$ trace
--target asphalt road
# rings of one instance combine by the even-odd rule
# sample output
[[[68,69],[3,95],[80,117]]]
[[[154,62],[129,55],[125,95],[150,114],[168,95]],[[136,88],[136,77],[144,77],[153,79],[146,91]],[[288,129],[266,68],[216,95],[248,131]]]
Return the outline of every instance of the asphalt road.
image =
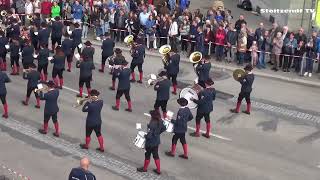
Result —
[[[132,84],[131,94],[133,101],[133,113],[124,112],[126,101],[121,99],[121,111],[115,112],[110,108],[115,102],[115,92],[108,89],[111,82],[110,74],[102,74],[95,70],[94,75],[93,87],[101,91],[105,104],[103,110],[103,131],[106,151],[103,155],[94,151],[98,144],[95,138],[92,138],[91,149],[88,153],[79,149],[78,144],[84,141],[85,115],[80,108],[73,107],[76,101],[75,95],[78,88],[78,82],[79,70],[74,68],[71,73],[64,72],[65,86],[60,95],[59,99],[60,111],[58,116],[61,126],[62,137],[58,139],[52,137],[53,127],[50,123],[50,132],[47,136],[39,135],[36,130],[42,126],[43,107],[39,110],[34,108],[35,100],[33,96],[28,107],[22,106],[20,101],[24,99],[26,91],[26,82],[20,77],[11,77],[13,82],[8,85],[8,95],[10,119],[6,120],[0,119],[0,142],[1,146],[0,163],[5,165],[34,179],[66,179],[71,168],[78,165],[78,158],[85,155],[92,159],[93,163],[92,171],[96,174],[98,179],[192,179],[196,180],[215,179],[223,180],[238,179],[244,180],[269,179],[293,180],[310,179],[317,179],[320,175],[318,166],[320,161],[318,154],[320,147],[318,121],[306,118],[309,115],[318,118],[319,89],[257,77],[253,94],[255,103],[252,115],[248,116],[243,114],[235,115],[229,113],[229,109],[233,107],[236,93],[240,90],[240,85],[231,78],[231,73],[214,68],[212,75],[215,80],[215,86],[219,92],[218,97],[214,104],[214,111],[211,115],[213,126],[212,132],[215,137],[210,139],[186,137],[189,144],[190,160],[166,157],[164,152],[170,149],[172,134],[166,133],[161,137],[160,156],[163,175],[157,178],[153,173],[141,174],[135,172],[135,168],[143,165],[144,152],[132,145],[137,132],[135,128],[135,123],[142,123],[145,128],[149,118],[143,114],[147,112],[153,107],[155,96],[153,89],[139,84]],[[191,64],[182,62],[180,66],[181,70],[178,79],[181,88],[193,83],[195,75]],[[162,65],[159,57],[147,56],[144,66],[145,74],[157,73]],[[171,96],[168,109],[177,112],[176,96]],[[307,115],[294,117],[285,111],[296,111]],[[100,48],[96,47],[95,63],[100,61]],[[189,132],[193,132],[194,120],[189,123]],[[178,145],[177,154],[182,153],[182,146]],[[263,108],[262,104],[266,104],[272,108]],[[153,161],[150,166],[150,170],[155,167]],[[129,55],[125,53],[126,58],[130,61]],[[206,126],[202,121],[202,130]],[[97,70],[100,64],[96,64]]]

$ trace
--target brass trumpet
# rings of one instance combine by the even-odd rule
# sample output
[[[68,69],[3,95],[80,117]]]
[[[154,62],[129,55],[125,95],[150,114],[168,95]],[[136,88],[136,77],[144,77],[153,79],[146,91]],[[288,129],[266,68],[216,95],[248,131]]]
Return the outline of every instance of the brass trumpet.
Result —
[[[7,15],[7,11],[6,10],[2,10],[0,13],[1,16],[4,17]]]
[[[76,108],[81,106],[85,104],[85,102],[92,102],[98,100],[98,97],[96,96],[89,96],[87,97],[77,97],[76,101],[76,105],[74,107]]]
[[[168,66],[169,64],[170,57],[169,54],[171,50],[171,46],[169,45],[164,45],[160,47],[159,52],[162,56],[163,54],[162,59],[162,61],[164,65],[164,66]]]

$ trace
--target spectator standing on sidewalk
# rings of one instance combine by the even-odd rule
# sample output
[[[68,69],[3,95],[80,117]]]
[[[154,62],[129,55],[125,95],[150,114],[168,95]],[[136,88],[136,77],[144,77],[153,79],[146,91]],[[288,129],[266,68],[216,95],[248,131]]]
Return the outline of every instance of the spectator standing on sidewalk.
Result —
[[[282,37],[282,33],[280,32],[278,32],[276,37],[273,40],[272,45],[273,43],[272,54],[272,59],[274,67],[271,69],[278,72],[279,58],[282,51],[283,42]]]
[[[316,59],[316,51],[317,53],[316,40],[317,32],[313,32],[306,45],[306,66],[304,76],[307,76],[312,77],[313,67],[314,59]]]
[[[222,61],[224,54],[224,49],[226,33],[224,29],[223,24],[220,24],[215,36],[216,52],[215,50],[216,56],[216,60],[218,61]]]
[[[178,29],[178,25],[176,19],[171,19],[173,18],[169,17],[169,24],[170,24],[168,33],[170,40],[170,44],[172,48],[177,48],[177,43]]]
[[[212,47],[214,42],[215,42],[215,37],[214,37],[215,35],[211,29],[211,25],[207,24],[204,31],[204,55],[209,55],[209,48],[211,48]]]
[[[147,47],[150,51],[151,47],[149,46],[153,46],[154,49],[157,49],[156,42],[155,33],[156,23],[152,15],[150,15],[149,18],[146,23],[146,29],[145,33],[147,38]],[[151,44],[153,45],[150,45]]]
[[[203,30],[201,26],[200,25],[197,29],[196,41],[195,46],[195,51],[198,51],[204,54],[204,39]]]
[[[297,46],[297,41],[294,37],[294,33],[290,33],[289,38],[285,38],[284,41],[283,54],[286,54],[284,55],[283,72],[290,72],[290,68],[292,63],[292,59],[294,54],[294,51]]]
[[[33,16],[34,10],[32,2],[30,0],[26,0],[25,5],[25,15],[28,16]],[[25,21],[24,25],[28,27],[29,27],[31,22],[30,21],[29,19],[25,17]]]
[[[317,46],[316,44],[317,48],[317,54],[318,66],[317,73],[320,73],[320,64],[319,60],[320,52],[320,34],[318,31],[317,40],[316,38],[316,42]]]
[[[58,5],[56,1],[54,1],[52,6],[51,13],[51,18],[56,18],[54,17],[60,16],[60,6]]]
[[[52,3],[47,0],[43,0],[40,7],[41,7],[41,15],[42,21],[46,21],[46,19],[50,17],[51,11]]]
[[[247,50],[247,36],[245,31],[241,31],[238,37],[237,46],[237,53],[238,65],[243,65],[245,57],[245,54]]]
[[[187,52],[188,50],[188,43],[190,43],[186,40],[189,40],[190,26],[189,21],[188,21],[185,19],[184,19],[182,24],[179,29],[181,37],[181,52]]]
[[[17,0],[15,3],[16,13],[20,15],[19,16],[21,20],[23,25],[25,24],[25,16],[20,14],[25,14],[25,1],[23,0]]]
[[[104,35],[107,31],[109,34],[110,30],[110,25],[109,27],[110,19],[110,12],[108,8],[103,8],[103,11],[101,19],[102,27],[102,32]]]
[[[265,52],[270,52],[270,42],[268,41],[269,37],[269,31],[264,31],[264,34],[259,38],[258,45],[259,55],[257,67],[259,69],[263,68],[264,69],[266,68],[265,59],[266,55],[265,57]]]
[[[235,57],[235,50],[237,49],[235,49],[237,42],[237,33],[235,29],[233,28],[232,24],[229,24],[228,29],[228,31],[226,35],[226,39],[227,45],[226,49],[227,61],[230,63],[235,60],[234,55]]]
[[[80,25],[83,15],[84,8],[83,7],[79,2],[79,0],[76,0],[73,6],[72,5],[72,9],[73,15],[74,23],[79,23]]]
[[[239,17],[240,18],[236,21],[235,25],[235,29],[236,29],[239,34],[241,29],[242,24],[247,24],[247,23],[244,18],[244,15],[241,14]]]
[[[294,68],[296,73],[299,73],[301,70],[301,65],[302,61],[305,51],[305,46],[303,41],[300,41],[298,44],[296,50],[295,48],[295,53],[294,55],[299,57],[295,57],[294,60]]]
[[[162,16],[162,17],[159,24],[159,30],[160,42],[160,46],[167,44],[168,44],[166,36],[167,38],[168,36],[168,34],[170,26],[169,21],[166,16]]]

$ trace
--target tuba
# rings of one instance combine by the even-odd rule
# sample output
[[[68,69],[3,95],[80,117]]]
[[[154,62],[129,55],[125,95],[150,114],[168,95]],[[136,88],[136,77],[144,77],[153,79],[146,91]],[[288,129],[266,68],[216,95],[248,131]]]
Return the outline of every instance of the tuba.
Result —
[[[163,54],[162,59],[162,61],[165,67],[166,66],[169,64],[170,57],[169,54],[171,50],[171,46],[169,45],[164,45],[160,47],[159,52],[162,56]]]
[[[2,10],[0,13],[2,17],[5,17],[7,15],[7,11],[6,10]]]
[[[237,69],[233,71],[233,77],[236,81],[240,81],[238,80],[246,75],[246,72],[242,69]]]
[[[129,35],[125,37],[124,42],[125,44],[126,42],[127,46],[132,46],[132,45],[134,41],[134,36],[133,35]]]

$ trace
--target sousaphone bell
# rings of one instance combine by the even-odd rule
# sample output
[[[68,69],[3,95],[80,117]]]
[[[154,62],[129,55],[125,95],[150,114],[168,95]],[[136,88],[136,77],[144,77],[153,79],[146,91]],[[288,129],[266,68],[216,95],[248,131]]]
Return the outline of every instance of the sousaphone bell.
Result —
[[[242,69],[237,69],[233,71],[233,78],[237,81],[239,81],[239,79],[245,76],[246,72]]]

